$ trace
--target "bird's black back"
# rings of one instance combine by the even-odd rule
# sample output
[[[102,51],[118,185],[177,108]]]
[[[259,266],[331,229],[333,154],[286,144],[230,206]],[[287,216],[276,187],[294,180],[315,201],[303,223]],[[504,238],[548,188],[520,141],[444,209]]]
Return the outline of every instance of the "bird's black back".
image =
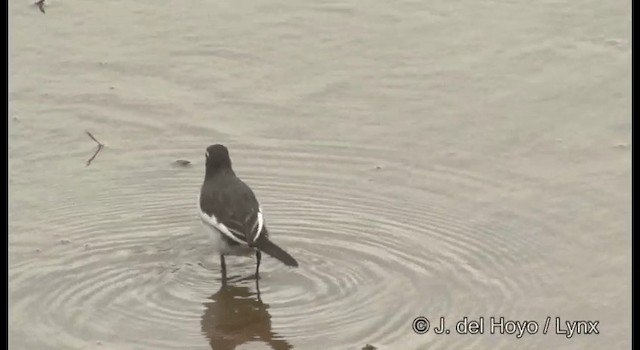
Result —
[[[259,203],[255,195],[248,185],[241,180],[232,172],[221,171],[206,179],[201,187],[200,204],[201,210],[207,214],[215,216],[218,221],[224,224],[228,227],[246,234],[253,228],[256,216],[259,210]]]

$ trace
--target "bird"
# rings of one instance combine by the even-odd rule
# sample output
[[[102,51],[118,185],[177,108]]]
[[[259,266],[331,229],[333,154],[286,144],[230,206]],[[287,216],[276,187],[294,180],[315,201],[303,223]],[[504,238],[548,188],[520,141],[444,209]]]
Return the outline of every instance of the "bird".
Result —
[[[225,256],[249,256],[255,254],[257,261],[255,273],[255,278],[259,280],[259,269],[263,252],[288,266],[297,267],[299,263],[291,255],[270,240],[266,222],[260,205],[252,189],[235,174],[227,147],[221,144],[207,146],[205,154],[205,174],[198,198],[199,217],[213,243],[214,251],[219,254],[223,282],[226,281],[226,267]]]

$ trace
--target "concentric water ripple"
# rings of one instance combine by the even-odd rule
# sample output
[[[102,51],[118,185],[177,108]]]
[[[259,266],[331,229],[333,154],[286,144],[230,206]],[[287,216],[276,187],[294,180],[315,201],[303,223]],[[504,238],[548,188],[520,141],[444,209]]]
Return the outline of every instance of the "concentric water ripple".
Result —
[[[252,185],[262,203],[274,239],[300,260],[299,269],[290,269],[268,258],[264,261],[259,301],[253,281],[241,279],[251,274],[255,261],[245,258],[228,258],[231,277],[229,289],[220,289],[218,258],[211,254],[195,216],[195,199],[202,175],[201,151],[197,146],[168,150],[130,152],[120,168],[110,167],[101,184],[90,195],[76,188],[86,188],[93,179],[85,173],[75,173],[76,187],[63,179],[51,193],[58,201],[48,203],[37,225],[19,226],[12,232],[16,246],[31,247],[15,257],[10,270],[12,314],[15,318],[37,315],[30,340],[42,346],[79,348],[98,342],[124,348],[206,348],[207,338],[212,346],[253,341],[275,342],[284,347],[330,338],[337,348],[361,345],[368,342],[392,348],[444,341],[427,335],[417,339],[409,327],[413,318],[421,314],[445,316],[507,314],[533,289],[542,288],[553,281],[526,267],[542,260],[543,248],[531,232],[519,231],[524,227],[553,230],[548,224],[534,221],[523,213],[509,212],[511,219],[496,221],[475,213],[466,213],[448,206],[453,201],[474,201],[463,193],[500,190],[500,183],[443,169],[412,169],[410,178],[422,177],[435,180],[433,185],[465,188],[456,198],[426,189],[416,190],[395,179],[409,177],[403,164],[378,148],[351,149],[327,145],[300,145],[284,143],[254,147],[229,142],[237,173]],[[262,321],[258,327],[243,331],[239,325],[218,324],[229,313],[245,313]],[[163,160],[178,153],[194,154],[193,167],[175,168]],[[26,240],[30,233],[44,226],[50,230],[50,241]],[[500,304],[486,305],[479,300],[503,300]],[[376,182],[383,175],[390,186],[382,187]],[[54,331],[56,342],[46,341]],[[383,161],[384,169],[375,168]]]

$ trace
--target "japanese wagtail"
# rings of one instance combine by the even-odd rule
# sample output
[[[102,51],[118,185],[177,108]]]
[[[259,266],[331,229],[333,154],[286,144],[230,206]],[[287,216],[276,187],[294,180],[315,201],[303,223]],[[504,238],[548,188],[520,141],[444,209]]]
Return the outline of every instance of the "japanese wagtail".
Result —
[[[298,263],[293,257],[270,240],[267,228],[259,202],[250,187],[237,177],[233,170],[228,150],[224,145],[216,144],[208,147],[205,154],[206,158],[205,175],[198,200],[200,218],[214,244],[214,251],[219,254],[223,279],[226,279],[226,272],[225,255],[240,256],[256,255],[257,263],[255,275],[258,279],[262,252],[277,259],[286,265],[297,267]]]

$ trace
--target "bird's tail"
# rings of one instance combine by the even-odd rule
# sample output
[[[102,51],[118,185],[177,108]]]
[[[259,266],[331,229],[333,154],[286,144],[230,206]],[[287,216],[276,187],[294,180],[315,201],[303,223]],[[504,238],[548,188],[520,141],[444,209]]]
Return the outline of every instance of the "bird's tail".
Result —
[[[255,244],[256,248],[272,257],[273,257],[280,261],[286,265],[296,267],[298,266],[298,262],[288,253],[274,243],[262,236]]]

